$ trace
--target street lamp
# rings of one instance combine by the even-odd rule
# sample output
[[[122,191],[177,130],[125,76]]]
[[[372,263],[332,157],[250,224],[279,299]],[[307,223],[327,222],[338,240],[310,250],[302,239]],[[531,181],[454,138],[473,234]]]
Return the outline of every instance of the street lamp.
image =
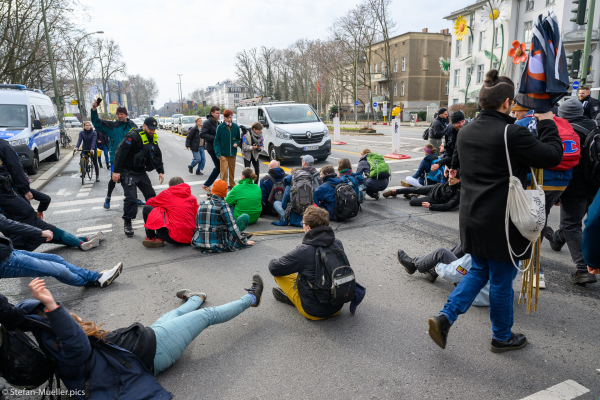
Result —
[[[181,79],[182,74],[177,74],[179,77],[179,88],[180,94],[179,92],[180,98],[180,106],[183,114],[182,94],[182,90]]]
[[[77,47],[82,40],[87,37],[94,34],[103,34],[105,31],[95,31],[97,32],[92,32],[85,35],[78,40],[75,45],[73,49],[73,68],[75,80],[75,87],[78,99],[79,108],[83,123],[83,118],[86,114],[85,107],[85,100],[83,100],[83,108],[82,105],[82,99],[84,99],[84,93],[83,82],[79,82],[80,76],[78,78],[77,69],[78,69],[75,64],[75,55],[77,51]]]

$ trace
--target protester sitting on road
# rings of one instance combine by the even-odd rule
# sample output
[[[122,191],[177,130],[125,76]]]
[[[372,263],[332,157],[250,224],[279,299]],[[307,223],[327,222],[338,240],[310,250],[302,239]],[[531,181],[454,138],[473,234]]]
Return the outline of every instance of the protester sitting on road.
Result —
[[[55,278],[62,283],[74,286],[96,286],[105,287],[111,284],[121,273],[124,264],[120,263],[111,269],[100,272],[83,269],[67,262],[62,258],[55,254],[31,252],[13,249],[13,242],[8,238],[0,235],[0,278],[35,277],[50,276]],[[0,229],[3,233],[7,233],[15,236],[39,239],[40,242],[53,242],[53,233],[49,230],[44,230],[25,224],[10,220],[0,213]]]
[[[274,221],[270,224],[277,226],[285,226],[290,225],[300,227],[302,227],[302,215],[291,210],[287,210],[291,200],[291,185],[293,176],[296,171],[303,170],[299,167],[295,167],[290,170],[290,175],[285,176],[283,180],[285,187],[284,195],[281,201],[274,201],[273,207],[280,217],[279,221]]]
[[[103,133],[99,131],[96,131],[97,137],[97,149],[98,151],[102,151],[103,154],[97,154],[97,159],[99,166],[99,168],[103,168],[102,159],[102,155],[104,155],[104,157],[107,169],[111,169],[109,158],[109,151],[107,145],[106,138],[105,138]]]
[[[583,257],[588,268],[588,272],[595,275],[600,274],[600,246],[598,245],[600,242],[600,196],[596,196],[589,208],[583,233],[582,248]]]
[[[219,175],[220,171],[220,161],[216,155],[213,143],[215,138],[217,128],[219,124],[220,112],[220,108],[217,106],[212,106],[209,113],[206,117],[205,121],[202,123],[202,127],[200,133],[200,137],[205,140],[205,148],[213,162],[214,168],[202,187],[208,194],[210,194],[212,185]]]
[[[220,167],[221,179],[225,181],[229,180],[229,189],[233,188],[236,184],[234,179],[237,151],[241,146],[240,129],[238,125],[233,122],[233,112],[228,109],[223,112],[224,120],[217,128],[213,144],[215,153],[220,163]]]
[[[283,179],[286,175],[285,171],[280,167],[280,163],[273,159],[268,166],[269,169],[266,176],[263,177],[260,181],[260,187],[262,195],[262,215],[269,214],[276,215],[277,211],[273,207],[273,203],[277,200],[273,189],[276,184],[283,181]]]
[[[84,124],[84,128],[79,134],[78,140],[73,151],[74,154],[81,147],[82,154],[89,153],[95,169],[96,175],[96,182],[99,182],[99,170],[97,152],[97,134],[92,127],[91,123],[86,121]]]
[[[196,197],[192,195],[190,186],[184,182],[183,178],[179,177],[172,177],[169,182],[169,188],[161,192],[155,197],[149,199],[143,209],[143,216],[145,224],[146,236],[142,243],[146,248],[163,247],[165,242],[172,244],[185,244],[189,245],[196,227],[195,218],[199,206]]]
[[[363,149],[361,153],[361,157],[358,164],[356,172],[363,175],[364,179],[363,183],[366,190],[366,194],[378,201],[379,197],[379,192],[383,191],[387,188],[389,184],[390,178],[389,173],[387,176],[379,178],[380,179],[370,177],[370,173],[371,171],[369,163],[367,159],[368,154],[372,152],[368,149]]]
[[[228,205],[223,199],[227,194],[227,183],[219,178],[212,186],[212,194],[207,197],[200,205],[196,217],[197,222],[196,229],[192,238],[191,244],[197,247],[202,253],[215,252],[232,251],[254,245],[256,243],[247,239],[252,235],[242,233],[246,228],[249,223],[250,217],[246,214],[241,215],[235,220],[233,213]]]
[[[314,203],[320,207],[328,211],[330,221],[335,221],[336,217],[334,212],[335,204],[335,186],[343,182],[335,173],[334,167],[330,165],[327,165],[321,168],[321,179],[323,180],[323,184],[314,191]]]
[[[234,218],[238,218],[242,215],[246,214],[249,218],[248,224],[254,224],[260,217],[262,209],[261,201],[262,197],[261,189],[254,182],[257,178],[255,174],[251,168],[246,168],[242,170],[240,179],[238,183],[227,195],[224,200],[229,206],[234,214]]]
[[[449,211],[459,206],[461,190],[460,179],[459,173],[454,177],[449,177],[448,182],[428,186],[418,187],[407,187],[388,191],[383,193],[383,197],[395,197],[398,195],[404,195],[404,197],[410,199],[410,206],[420,206],[428,208],[432,211]],[[417,197],[421,195],[426,197]]]
[[[203,175],[202,170],[204,169],[206,161],[206,156],[204,150],[205,140],[201,138],[200,131],[203,123],[201,117],[197,117],[195,120],[195,126],[189,129],[186,136],[186,143],[185,145],[187,150],[191,150],[193,158],[190,165],[188,167],[189,173],[192,174],[195,166],[198,165],[196,172],[196,175]]]
[[[407,187],[419,187],[423,186],[434,185],[441,180],[441,171],[437,170],[432,172],[431,168],[434,163],[439,160],[439,159],[434,148],[431,144],[428,144],[423,147],[423,151],[425,156],[421,162],[419,167],[413,176],[407,176],[405,180],[401,181],[401,185]],[[427,182],[425,182],[425,178],[427,178]]]
[[[269,265],[269,270],[279,287],[273,289],[273,294],[276,300],[296,307],[302,316],[310,320],[320,320],[338,314],[344,305],[337,305],[324,304],[319,301],[311,286],[316,281],[315,273],[316,269],[315,256],[318,247],[327,247],[337,241],[333,229],[329,225],[329,214],[324,210],[310,205],[305,211],[303,217],[303,223],[305,234],[301,245],[279,259],[272,259]]]
[[[562,143],[551,112],[535,114],[539,121],[537,125],[540,140],[536,139],[528,129],[514,124],[514,118],[509,116],[515,93],[514,83],[507,77],[500,76],[495,68],[486,73],[485,82],[479,93],[479,103],[483,109],[478,118],[462,129],[457,141],[457,152],[460,157],[462,196],[459,214],[460,236],[463,251],[472,255],[472,268],[449,297],[444,307],[437,316],[429,319],[429,335],[441,348],[445,348],[449,329],[459,316],[468,310],[472,302],[486,284],[490,281],[490,316],[493,334],[490,349],[493,353],[522,349],[527,343],[526,336],[512,333],[513,317],[513,281],[518,271],[513,264],[508,242],[516,255],[515,262],[531,257],[531,243],[519,231],[511,221],[506,233],[505,218],[509,188],[509,157],[513,176],[519,179],[524,189],[530,168],[548,168],[558,165],[562,159]],[[505,150],[505,137],[508,144],[508,156]]]
[[[155,376],[170,367],[180,358],[184,351],[202,331],[211,325],[227,322],[249,308],[259,306],[263,290],[263,283],[260,275],[254,274],[250,289],[244,289],[248,292],[238,300],[216,307],[200,309],[208,295],[184,289],[177,292],[175,296],[186,302],[180,307],[165,314],[148,328],[139,323],[108,332],[93,322],[84,320],[75,314],[69,313],[63,304],[58,305],[42,279],[34,279],[29,285],[33,300],[26,300],[18,305],[32,318],[49,326],[47,330],[35,325],[31,329],[42,350],[56,360],[58,376],[68,389],[91,393],[91,399],[105,399],[112,398],[122,400],[149,399],[169,399],[173,396],[160,386]],[[32,314],[40,303],[46,308],[43,316]]]
[[[254,183],[258,184],[258,177],[260,173],[260,165],[259,156],[264,148],[264,140],[262,133],[263,125],[259,122],[255,122],[249,130],[242,126],[243,133],[242,136],[242,152],[244,160],[244,164],[245,168],[254,167],[254,172],[257,177]]]
[[[352,166],[350,160],[347,158],[343,158],[338,161],[338,177],[346,183],[350,184],[355,191],[360,198],[360,186],[363,182],[364,179],[362,174],[352,172]]]
[[[314,157],[310,155],[304,155],[301,157],[302,163],[302,169],[310,174],[311,174],[313,182],[313,190],[321,185],[322,185],[323,181],[318,170],[314,166]]]

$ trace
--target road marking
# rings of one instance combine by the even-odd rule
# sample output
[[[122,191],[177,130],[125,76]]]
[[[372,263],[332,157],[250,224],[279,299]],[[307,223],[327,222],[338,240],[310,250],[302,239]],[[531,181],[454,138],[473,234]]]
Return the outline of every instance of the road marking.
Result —
[[[409,170],[402,170],[400,171],[393,171],[392,174],[406,173],[411,171]]]
[[[92,190],[92,188],[90,187],[83,187],[78,191],[81,192],[88,192]]]
[[[122,205],[120,204],[111,204],[110,206],[111,210],[113,208],[118,208]],[[92,207],[92,210],[95,210],[104,209],[104,206],[95,206],[97,207]]]
[[[77,194],[76,197],[86,197],[91,193],[89,192],[81,192]]]
[[[108,229],[112,227],[112,224],[108,224],[106,225],[100,225],[96,226],[84,227],[78,229],[77,232],[89,231],[96,230]]]
[[[328,157],[334,159],[338,160],[341,158],[330,156]]]
[[[421,147],[416,147],[418,148],[414,148],[414,149],[410,151],[417,152],[423,151],[423,148]]]
[[[66,194],[66,189],[60,189],[57,193],[58,196],[66,195],[65,192]]]
[[[568,380],[561,383],[539,392],[531,395],[520,400],[571,400],[591,391],[573,380]]]
[[[375,143],[380,144],[386,144],[391,145],[391,141],[387,142],[381,141],[363,140],[355,139],[349,139],[349,143],[350,142],[356,141],[361,142]]]
[[[53,211],[53,214],[58,214],[73,213],[81,211],[81,209],[70,209],[66,210],[61,210]]]

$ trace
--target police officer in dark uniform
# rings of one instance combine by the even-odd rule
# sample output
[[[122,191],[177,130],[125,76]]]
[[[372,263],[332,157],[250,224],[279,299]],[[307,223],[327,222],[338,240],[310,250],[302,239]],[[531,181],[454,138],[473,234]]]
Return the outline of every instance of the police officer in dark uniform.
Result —
[[[126,135],[116,150],[112,180],[116,182],[120,180],[125,196],[124,203],[124,231],[127,236],[133,236],[134,232],[130,221],[136,218],[138,208],[136,187],[140,189],[146,200],[156,196],[149,177],[146,172],[156,169],[159,175],[160,185],[164,180],[164,171],[161,153],[155,132],[158,128],[157,121],[152,117],[147,117],[141,129],[133,129]]]
[[[579,89],[578,96],[580,101],[583,105],[584,109],[584,116],[590,119],[596,119],[600,112],[600,103],[598,99],[591,97],[591,92],[589,87],[584,86]]]

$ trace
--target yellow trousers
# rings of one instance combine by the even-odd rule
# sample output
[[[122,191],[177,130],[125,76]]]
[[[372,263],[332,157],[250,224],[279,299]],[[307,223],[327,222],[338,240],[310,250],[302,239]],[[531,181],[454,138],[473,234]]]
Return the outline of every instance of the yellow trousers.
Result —
[[[298,289],[298,287],[294,288],[295,282],[296,282],[297,274],[291,274],[286,276],[278,276],[274,277],[275,281],[282,290],[293,303],[300,313],[302,315],[306,318],[310,320],[321,320],[325,318],[314,317],[308,314],[303,310]]]

